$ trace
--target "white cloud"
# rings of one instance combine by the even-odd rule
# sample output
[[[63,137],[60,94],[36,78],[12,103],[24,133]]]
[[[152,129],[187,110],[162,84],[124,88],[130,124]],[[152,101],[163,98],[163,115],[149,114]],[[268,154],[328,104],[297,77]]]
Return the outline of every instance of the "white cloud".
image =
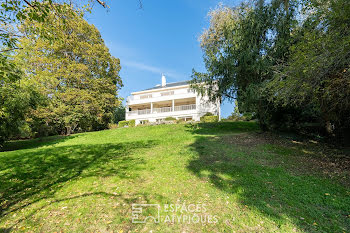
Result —
[[[162,73],[167,76],[171,77],[177,80],[187,79],[185,78],[188,77],[184,74],[181,74],[168,69],[166,69],[149,65],[148,65],[141,63],[132,61],[124,60],[121,59],[121,62],[122,66],[124,65],[128,67],[136,68],[137,69],[146,71],[157,74],[161,75]]]

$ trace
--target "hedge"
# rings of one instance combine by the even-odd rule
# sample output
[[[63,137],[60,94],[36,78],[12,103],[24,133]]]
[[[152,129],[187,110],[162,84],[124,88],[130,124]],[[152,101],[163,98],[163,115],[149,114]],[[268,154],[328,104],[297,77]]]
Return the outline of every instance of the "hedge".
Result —
[[[135,127],[135,120],[129,120],[128,122],[128,126],[131,127]]]
[[[168,121],[175,121],[177,119],[173,117],[167,117],[163,120]]]
[[[177,120],[176,119],[176,123],[181,123],[185,122],[185,119],[181,118]]]
[[[214,122],[218,122],[219,119],[218,116],[202,116],[200,119],[201,122],[207,122],[205,123]]]
[[[129,123],[130,122],[125,120],[123,121],[119,121],[118,126],[119,127],[124,127],[128,125]]]
[[[130,127],[134,127],[135,125],[135,120],[131,120],[127,121],[126,120],[122,121],[119,121],[118,126],[119,127],[123,127],[127,126]]]

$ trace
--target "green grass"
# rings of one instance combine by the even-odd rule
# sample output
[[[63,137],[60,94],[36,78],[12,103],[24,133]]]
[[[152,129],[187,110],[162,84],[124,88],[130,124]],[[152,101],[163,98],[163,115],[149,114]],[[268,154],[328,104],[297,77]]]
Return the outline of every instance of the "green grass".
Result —
[[[258,129],[255,123],[241,122],[226,122],[193,125],[167,125],[126,128],[79,134],[67,137],[51,137],[40,139],[11,142],[6,145],[5,152],[0,152],[0,232],[18,231],[23,232],[151,232],[251,232],[350,232],[350,195],[348,170],[327,158],[333,158],[337,153],[317,144],[258,133]],[[194,212],[166,212],[164,204],[178,204],[187,207],[191,204],[202,204],[206,207],[194,214],[201,217],[213,216],[219,221],[212,223],[165,222],[166,215],[182,217],[186,215],[192,217]],[[132,203],[160,204],[161,223],[132,223]],[[151,208],[146,210],[145,215],[156,215],[156,210]]]

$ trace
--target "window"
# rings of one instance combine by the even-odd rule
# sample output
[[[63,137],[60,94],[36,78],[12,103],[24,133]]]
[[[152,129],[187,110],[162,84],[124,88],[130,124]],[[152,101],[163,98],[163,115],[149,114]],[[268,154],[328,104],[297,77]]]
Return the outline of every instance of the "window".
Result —
[[[146,95],[142,95],[141,94],[140,99],[143,99],[152,98],[152,94],[147,94]]]
[[[162,91],[161,96],[165,96],[174,95],[174,91],[166,91],[168,92],[163,92]]]

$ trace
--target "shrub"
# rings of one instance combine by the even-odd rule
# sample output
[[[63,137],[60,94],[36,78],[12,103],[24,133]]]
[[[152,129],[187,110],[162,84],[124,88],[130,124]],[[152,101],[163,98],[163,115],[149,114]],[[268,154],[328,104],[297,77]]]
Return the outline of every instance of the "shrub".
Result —
[[[135,127],[135,120],[129,120],[128,122],[128,126],[131,127]]]
[[[186,121],[182,118],[181,118],[177,120],[176,119],[176,123],[182,123]]]
[[[218,116],[202,116],[200,119],[201,122],[209,123],[210,122],[218,122],[218,118],[219,120]]]
[[[118,124],[110,123],[108,126],[109,129],[114,129],[118,128]]]
[[[129,122],[130,121],[123,120],[125,121],[119,121],[118,126],[119,127],[123,127],[128,126]]]
[[[175,121],[177,119],[173,117],[167,117],[166,116],[165,121]]]
[[[210,112],[208,112],[203,115],[204,116],[214,116],[214,114]]]

